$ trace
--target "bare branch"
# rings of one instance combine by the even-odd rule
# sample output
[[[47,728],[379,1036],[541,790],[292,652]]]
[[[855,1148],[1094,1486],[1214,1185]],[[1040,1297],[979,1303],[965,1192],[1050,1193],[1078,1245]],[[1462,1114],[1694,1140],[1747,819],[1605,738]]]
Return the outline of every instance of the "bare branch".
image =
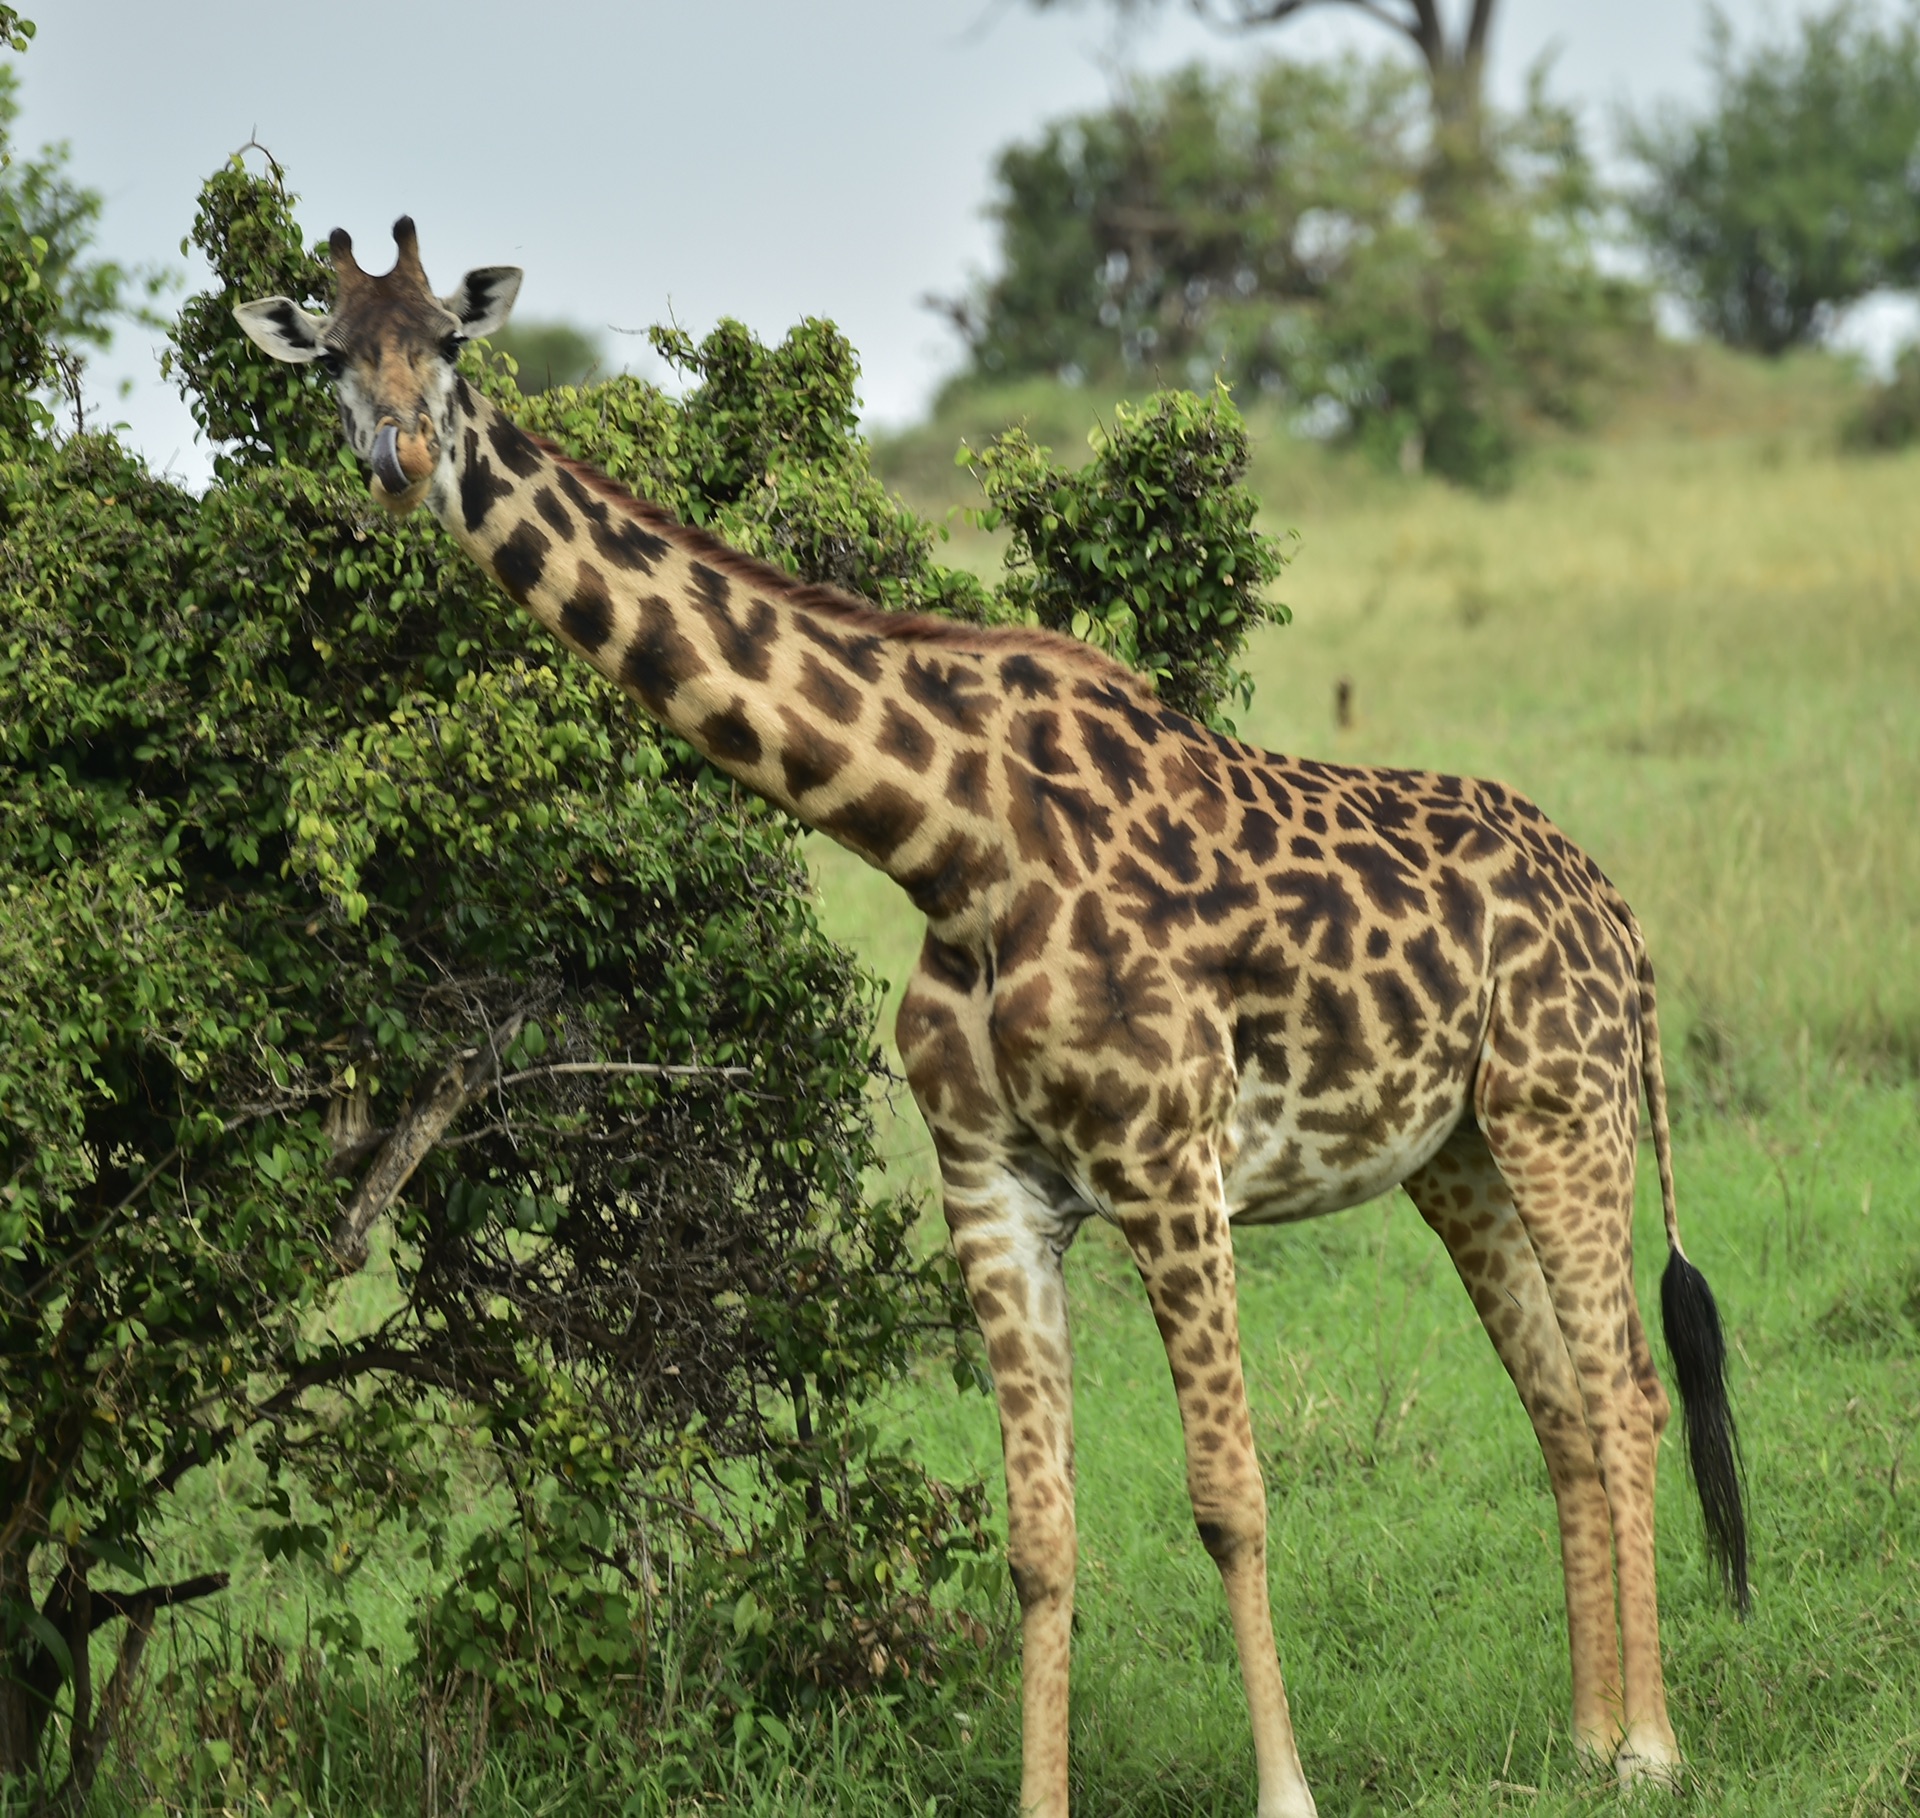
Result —
[[[667,1078],[685,1078],[706,1077],[740,1079],[750,1078],[752,1069],[744,1067],[709,1067],[692,1065],[616,1062],[561,1062],[542,1067],[524,1069],[502,1078],[498,1083],[502,1090],[532,1079],[556,1075],[626,1075]]]
[[[228,1573],[216,1571],[199,1575],[167,1585],[143,1587],[134,1591],[91,1590],[90,1633],[112,1620],[123,1618],[136,1625],[143,1620],[149,1622],[156,1611],[199,1599],[226,1589],[229,1583]]]
[[[1437,0],[1189,0],[1190,10],[1205,21],[1238,31],[1252,31],[1279,24],[1314,8],[1338,5],[1366,14],[1411,42],[1436,77],[1451,64],[1470,66],[1479,62],[1490,27],[1495,0],[1476,0],[1468,35],[1458,53],[1451,49]],[[1215,9],[1221,3],[1231,8],[1223,15]]]
[[[448,1063],[426,1094],[385,1140],[363,1179],[336,1219],[332,1246],[348,1269],[359,1269],[367,1259],[367,1232],[399,1195],[418,1166],[469,1103],[486,1091],[497,1075],[500,1054],[511,1045],[525,1020],[525,1012],[516,1012],[492,1032],[486,1045],[462,1051]]]
[[[1213,0],[1190,0],[1191,10],[1202,19],[1235,30],[1251,31],[1278,24],[1309,10],[1324,6],[1343,5],[1364,13],[1411,40],[1426,55],[1426,40],[1421,33],[1431,20],[1433,0],[1408,0],[1412,15],[1395,10],[1383,0],[1234,0],[1231,16],[1216,18]]]
[[[744,1079],[752,1076],[750,1068],[627,1062],[558,1062],[499,1075],[499,1058],[512,1045],[526,1018],[519,1010],[491,1032],[486,1045],[463,1050],[450,1061],[420,1101],[386,1133],[365,1176],[336,1219],[332,1242],[336,1255],[352,1270],[367,1260],[367,1232],[398,1196],[417,1168],[469,1105],[490,1090],[505,1090],[534,1080],[574,1075]],[[342,1150],[342,1161],[361,1153],[371,1134]]]

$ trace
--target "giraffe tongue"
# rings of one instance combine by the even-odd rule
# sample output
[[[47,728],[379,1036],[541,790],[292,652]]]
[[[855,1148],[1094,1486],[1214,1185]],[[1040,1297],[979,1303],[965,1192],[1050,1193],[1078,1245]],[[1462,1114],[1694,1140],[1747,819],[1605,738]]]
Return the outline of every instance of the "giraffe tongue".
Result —
[[[371,461],[375,473],[387,491],[396,494],[406,492],[412,484],[400,462],[398,448],[398,433],[395,426],[388,424],[378,429],[372,451]]]

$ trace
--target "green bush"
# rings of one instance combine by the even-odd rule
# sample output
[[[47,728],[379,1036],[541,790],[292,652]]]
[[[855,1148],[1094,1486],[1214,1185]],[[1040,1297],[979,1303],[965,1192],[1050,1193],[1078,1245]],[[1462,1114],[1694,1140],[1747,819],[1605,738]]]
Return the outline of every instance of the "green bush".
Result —
[[[983,527],[1008,529],[1007,577],[998,593],[999,612],[1085,639],[1156,679],[1163,699],[1183,712],[1231,732],[1228,704],[1250,705],[1252,683],[1235,664],[1248,632],[1260,622],[1287,622],[1288,610],[1265,596],[1285,564],[1280,545],[1252,529],[1257,502],[1241,482],[1247,462],[1246,431],[1223,386],[1205,395],[1161,393],[1143,408],[1117,405],[1113,428],[1093,433],[1093,460],[1073,471],[1059,468],[1017,429],[977,452],[961,449],[989,500],[975,515]]]
[[[1844,444],[1861,451],[1888,451],[1910,446],[1920,439],[1920,346],[1911,346],[1900,352],[1889,379],[1872,387],[1856,411],[1849,416],[1841,431]]]
[[[586,388],[558,387],[523,402],[496,388],[495,396],[522,423],[598,466],[616,481],[690,522],[707,526],[735,546],[814,580],[829,582],[894,609],[943,611],[977,619],[987,612],[986,594],[975,578],[932,561],[938,534],[874,478],[856,414],[857,359],[848,341],[831,323],[808,319],[794,328],[777,348],[763,347],[742,324],[728,320],[698,343],[678,329],[653,328],[650,343],[672,366],[696,382],[683,402],[628,374]]]
[[[925,1591],[980,1541],[975,1511],[872,1437],[861,1408],[958,1309],[947,1268],[908,1245],[910,1208],[868,1205],[876,986],[818,932],[792,827],[658,739],[624,699],[450,558],[437,529],[373,512],[317,383],[247,353],[229,306],[262,292],[317,297],[325,285],[278,181],[232,165],[209,183],[194,230],[218,282],[182,312],[173,365],[219,448],[216,483],[199,499],[153,477],[109,439],[21,426],[0,547],[0,995],[0,1294],[0,1772],[49,1772],[60,1744],[76,1789],[94,1770],[83,1638],[111,1622],[131,1665],[156,1607],[218,1589],[218,1577],[151,1580],[148,1552],[173,1490],[203,1465],[251,1449],[265,1473],[256,1509],[266,1558],[298,1552],[347,1575],[380,1525],[400,1522],[438,1551],[473,1474],[501,1484],[508,1525],[475,1545],[513,1553],[546,1599],[535,1635],[513,1647],[574,1712],[602,1697],[644,1717],[648,1687],[586,1672],[612,1609],[656,1561],[719,1583],[749,1572],[768,1608],[813,1595],[815,1555],[893,1548],[886,1580],[848,1576],[838,1616],[908,1662],[933,1628]],[[702,516],[716,516],[752,408],[816,424],[813,487],[758,506],[765,537],[790,553],[861,547],[866,528],[832,515],[865,482],[863,446],[824,380],[742,344],[763,391],[735,388],[733,417],[652,395]],[[475,1069],[483,1089],[388,1210],[394,1278],[375,1319],[336,1293],[359,1254],[335,1227],[381,1146],[445,1081]],[[765,1699],[783,1673],[827,1681],[855,1655],[817,1628],[810,1649],[755,1657]],[[45,318],[16,311],[3,327],[27,347]]]

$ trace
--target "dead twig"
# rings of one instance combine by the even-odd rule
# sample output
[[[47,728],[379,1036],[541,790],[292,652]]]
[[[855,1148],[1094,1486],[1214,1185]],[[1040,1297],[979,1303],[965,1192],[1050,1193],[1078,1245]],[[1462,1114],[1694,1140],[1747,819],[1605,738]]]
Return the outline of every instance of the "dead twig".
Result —
[[[501,1079],[498,1083],[502,1090],[535,1078],[560,1075],[625,1075],[667,1078],[685,1078],[706,1077],[740,1079],[751,1077],[751,1069],[744,1067],[711,1067],[698,1065],[615,1062],[562,1062],[518,1071]]]

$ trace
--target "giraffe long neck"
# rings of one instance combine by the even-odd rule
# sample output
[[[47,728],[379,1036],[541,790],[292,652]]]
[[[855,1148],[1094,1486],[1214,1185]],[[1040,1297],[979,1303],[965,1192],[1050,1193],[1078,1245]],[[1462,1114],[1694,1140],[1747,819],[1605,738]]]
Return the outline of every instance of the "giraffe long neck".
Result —
[[[451,459],[438,472],[428,503],[459,543],[516,602],[725,772],[897,879],[937,927],[978,910],[983,891],[1008,874],[1007,856],[989,811],[989,747],[999,706],[990,654],[965,648],[965,628],[887,616],[731,551],[524,433],[462,382],[455,390]]]

